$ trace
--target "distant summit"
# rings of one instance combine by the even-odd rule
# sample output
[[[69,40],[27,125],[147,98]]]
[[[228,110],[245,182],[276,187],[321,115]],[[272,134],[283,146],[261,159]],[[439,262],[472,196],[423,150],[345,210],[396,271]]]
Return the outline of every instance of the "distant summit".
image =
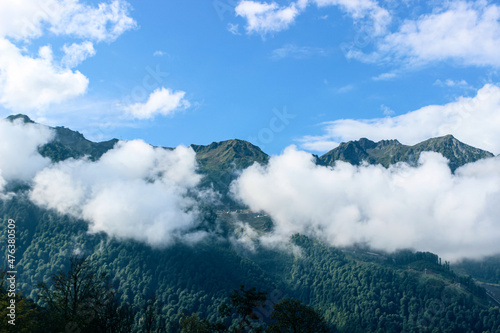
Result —
[[[226,168],[230,167],[245,168],[256,162],[263,163],[267,163],[269,157],[259,147],[254,145],[249,142],[237,139],[215,142],[205,146],[201,145],[190,145],[197,154],[197,159],[201,165],[207,168]]]
[[[451,135],[446,136],[429,139],[413,146],[407,146],[402,144],[396,140],[385,140],[376,142],[363,138],[357,141],[350,141],[346,143],[341,143],[338,147],[319,157],[319,163],[325,165],[333,166],[337,160],[348,162],[354,165],[358,165],[364,161],[370,164],[380,164],[386,167],[399,162],[406,162],[412,165],[416,165],[421,153],[425,151],[430,151],[440,153],[449,160],[450,170],[455,171],[459,166],[485,158],[494,157],[492,153],[470,146],[459,141]]]
[[[218,142],[214,142],[208,145],[190,145],[196,153],[197,160],[200,166],[199,171],[206,176],[202,179],[202,186],[212,187],[222,194],[222,203],[227,206],[238,207],[238,206],[229,195],[231,182],[237,178],[239,171],[248,167],[254,163],[267,164],[269,156],[263,152],[260,148],[246,141],[236,139]]]
[[[22,119],[24,123],[36,123],[30,119],[27,115],[22,114],[18,114],[16,115],[11,115],[6,118],[8,120],[12,122],[18,119]]]

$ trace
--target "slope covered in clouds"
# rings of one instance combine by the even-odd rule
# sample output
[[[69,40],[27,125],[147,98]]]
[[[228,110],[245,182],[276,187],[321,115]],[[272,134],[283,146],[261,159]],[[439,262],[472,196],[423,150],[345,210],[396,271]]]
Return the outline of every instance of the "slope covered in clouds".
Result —
[[[497,220],[500,188],[500,158],[490,158],[462,165],[468,161],[492,156],[449,137],[429,140],[414,147],[398,146],[404,154],[387,143],[377,148],[375,143],[361,140],[370,155],[382,158],[382,165],[351,164],[340,161],[334,155],[327,166],[318,165],[318,159],[291,146],[281,155],[270,158],[257,147],[241,140],[231,140],[206,146],[179,147],[172,149],[153,147],[141,141],[92,143],[76,132],[63,128],[53,129],[33,123],[27,118],[11,117],[12,121],[0,120],[0,191],[11,196],[8,184],[20,181],[30,185],[29,198],[38,206],[88,222],[90,232],[104,232],[119,239],[132,239],[156,246],[168,245],[180,238],[194,242],[207,235],[199,231],[200,204],[211,203],[219,196],[224,207],[233,207],[227,192],[231,186],[232,195],[252,210],[266,212],[274,221],[274,229],[264,235],[252,233],[264,243],[287,242],[292,233],[300,233],[324,239],[334,245],[343,246],[362,243],[386,251],[407,248],[438,253],[447,259],[474,258],[497,253],[496,241],[500,235],[500,224]],[[448,161],[440,154],[427,151],[437,151],[457,159],[452,174]],[[390,145],[388,153],[402,158],[388,161],[382,151]],[[365,156],[355,151],[355,158],[361,162]],[[407,160],[409,156],[419,161],[409,160],[410,164],[394,162]],[[444,151],[432,142],[445,143]],[[220,196],[210,189],[221,191]],[[418,148],[418,154],[409,151]]]
[[[485,159],[462,167],[452,174],[447,161],[442,155],[430,152],[421,153],[417,168],[403,162],[386,168],[380,165],[365,165],[356,166],[338,161],[334,167],[318,166],[311,154],[297,150],[294,146],[287,148],[280,156],[273,156],[267,166],[254,165],[244,171],[237,181],[232,184],[232,190],[235,196],[255,211],[263,211],[270,215],[275,223],[273,233],[262,239],[267,242],[286,239],[294,233],[301,233],[323,239],[336,246],[364,244],[380,250],[392,251],[407,248],[438,253],[448,259],[457,259],[465,257],[480,257],[498,252],[498,240],[500,236],[499,208],[497,203],[500,198],[500,158]]]
[[[7,189],[10,183],[21,182],[32,186],[28,197],[40,207],[54,210],[89,222],[89,232],[103,232],[120,239],[133,239],[157,246],[167,245],[181,235],[191,241],[199,239],[205,234],[188,232],[199,223],[198,208],[199,202],[212,199],[213,193],[208,190],[197,190],[201,177],[197,172],[195,153],[191,148],[180,146],[174,149],[155,148],[139,140],[124,142],[111,141],[98,144],[90,142],[77,133],[64,128],[54,129],[34,123],[28,117],[16,116],[0,122],[0,193],[6,198],[15,194]],[[89,152],[89,156],[81,156],[83,152]],[[40,151],[53,159],[42,156]]]
[[[30,197],[37,205],[89,221],[91,233],[103,231],[110,235],[123,239],[134,239],[158,246],[170,244],[175,238],[195,225],[197,218],[196,201],[187,194],[197,186],[201,178],[196,172],[195,152],[191,149],[181,146],[173,150],[153,147],[141,141],[120,142],[97,161],[68,159],[53,165],[36,174]]]
[[[49,164],[50,160],[41,156],[38,152],[38,147],[50,141],[53,137],[53,132],[47,127],[33,123],[25,123],[23,119],[16,119],[12,121],[5,119],[0,119],[0,194],[3,190],[3,188],[8,182],[21,181],[25,182],[31,180],[35,173]]]

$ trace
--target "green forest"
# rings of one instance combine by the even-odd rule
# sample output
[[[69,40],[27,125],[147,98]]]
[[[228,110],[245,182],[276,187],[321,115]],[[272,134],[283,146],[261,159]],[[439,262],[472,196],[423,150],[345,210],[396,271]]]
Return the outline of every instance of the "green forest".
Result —
[[[471,277],[454,273],[448,262],[442,262],[436,254],[406,250],[389,255],[372,253],[364,249],[338,249],[299,234],[293,236],[287,245],[301,251],[259,248],[254,252],[237,248],[228,240],[233,232],[230,225],[222,225],[214,212],[206,208],[204,228],[217,228],[219,235],[194,246],[181,243],[162,249],[155,249],[142,243],[112,239],[103,234],[87,235],[87,224],[37,207],[24,198],[19,196],[1,203],[0,243],[6,253],[6,222],[9,217],[17,221],[17,302],[18,310],[15,331],[24,332],[44,331],[51,324],[54,332],[67,330],[70,326],[81,331],[119,332],[180,332],[196,326],[202,331],[209,324],[224,323],[224,330],[237,331],[242,317],[231,303],[231,297],[242,285],[266,294],[265,300],[251,309],[251,325],[243,331],[273,330],[277,322],[272,309],[285,300],[297,302],[299,314],[308,309],[316,314],[331,332],[500,332],[500,311],[488,298],[484,289],[478,286]],[[74,258],[84,258],[90,273],[96,280],[93,290],[99,290],[98,295],[88,296],[92,303],[74,307],[76,315],[59,315],[49,297],[57,296],[57,282],[71,272]],[[88,317],[88,308],[102,303],[107,310],[104,315]],[[5,284],[2,290],[2,316],[6,316],[8,301]],[[233,310],[225,316],[220,312],[223,305]],[[106,321],[98,326],[93,319]],[[2,331],[9,329],[4,319]]]

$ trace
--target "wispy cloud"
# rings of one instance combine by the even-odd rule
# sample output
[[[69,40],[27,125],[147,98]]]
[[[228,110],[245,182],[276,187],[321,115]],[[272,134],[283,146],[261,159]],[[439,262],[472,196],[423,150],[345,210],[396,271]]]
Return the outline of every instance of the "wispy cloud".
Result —
[[[236,15],[246,19],[246,29],[248,34],[257,33],[263,36],[288,29],[294,23],[296,19],[310,4],[314,4],[319,7],[334,6],[338,6],[342,11],[347,13],[356,21],[366,21],[371,26],[370,30],[372,34],[378,35],[384,32],[391,19],[389,12],[378,5],[378,1],[367,0],[361,1],[339,0],[298,0],[289,4],[288,6],[281,6],[274,2],[260,2],[248,0],[243,0],[235,9]],[[321,18],[325,19],[328,18],[324,16]]]
[[[166,55],[168,54],[163,51],[159,50],[158,50],[154,52],[153,55],[153,56],[157,57],[161,57]]]
[[[467,81],[463,80],[454,80],[450,79],[442,80],[439,79],[434,82],[434,85],[442,87],[456,88],[467,89],[474,89]]]
[[[239,24],[236,24],[228,23],[227,28],[228,31],[234,35],[241,35],[239,31]]]
[[[344,86],[343,86],[335,90],[337,91],[334,91],[338,94],[344,94],[353,91],[355,89],[355,85],[351,84],[349,84]]]
[[[305,59],[316,56],[320,56],[323,57],[328,55],[328,51],[322,48],[302,46],[298,46],[294,44],[287,44],[282,47],[274,50],[272,52],[271,58],[277,60],[286,58],[301,59]]]
[[[386,81],[391,80],[397,77],[398,75],[394,72],[387,72],[378,75],[372,78],[372,80],[377,81]]]

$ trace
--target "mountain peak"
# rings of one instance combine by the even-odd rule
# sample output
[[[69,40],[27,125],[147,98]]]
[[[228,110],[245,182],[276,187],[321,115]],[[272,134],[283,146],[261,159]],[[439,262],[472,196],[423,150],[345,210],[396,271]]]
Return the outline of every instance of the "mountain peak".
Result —
[[[260,148],[247,141],[236,139],[214,142],[208,145],[190,145],[196,153],[198,159],[201,164],[206,166],[215,165],[227,167],[234,163],[239,167],[244,165],[247,166],[251,164],[255,161],[262,163],[266,163],[268,159],[268,155],[263,152]]]
[[[450,169],[453,171],[464,164],[476,161],[480,159],[495,156],[488,152],[468,145],[463,143],[450,134],[444,136],[429,139],[417,144],[413,146],[407,146],[402,144],[396,140],[384,140],[376,143],[365,138],[359,140],[341,144],[336,148],[325,154],[319,158],[322,164],[333,166],[335,161],[339,160],[348,162],[354,165],[358,165],[363,161],[373,164],[380,164],[387,167],[398,162],[406,162],[412,164],[416,164],[421,153],[425,151],[433,151],[441,154],[449,160]]]
[[[12,122],[18,119],[22,119],[23,121],[23,123],[35,123],[34,121],[30,119],[27,115],[21,114],[17,114],[15,115],[11,115],[6,118],[7,120]]]

